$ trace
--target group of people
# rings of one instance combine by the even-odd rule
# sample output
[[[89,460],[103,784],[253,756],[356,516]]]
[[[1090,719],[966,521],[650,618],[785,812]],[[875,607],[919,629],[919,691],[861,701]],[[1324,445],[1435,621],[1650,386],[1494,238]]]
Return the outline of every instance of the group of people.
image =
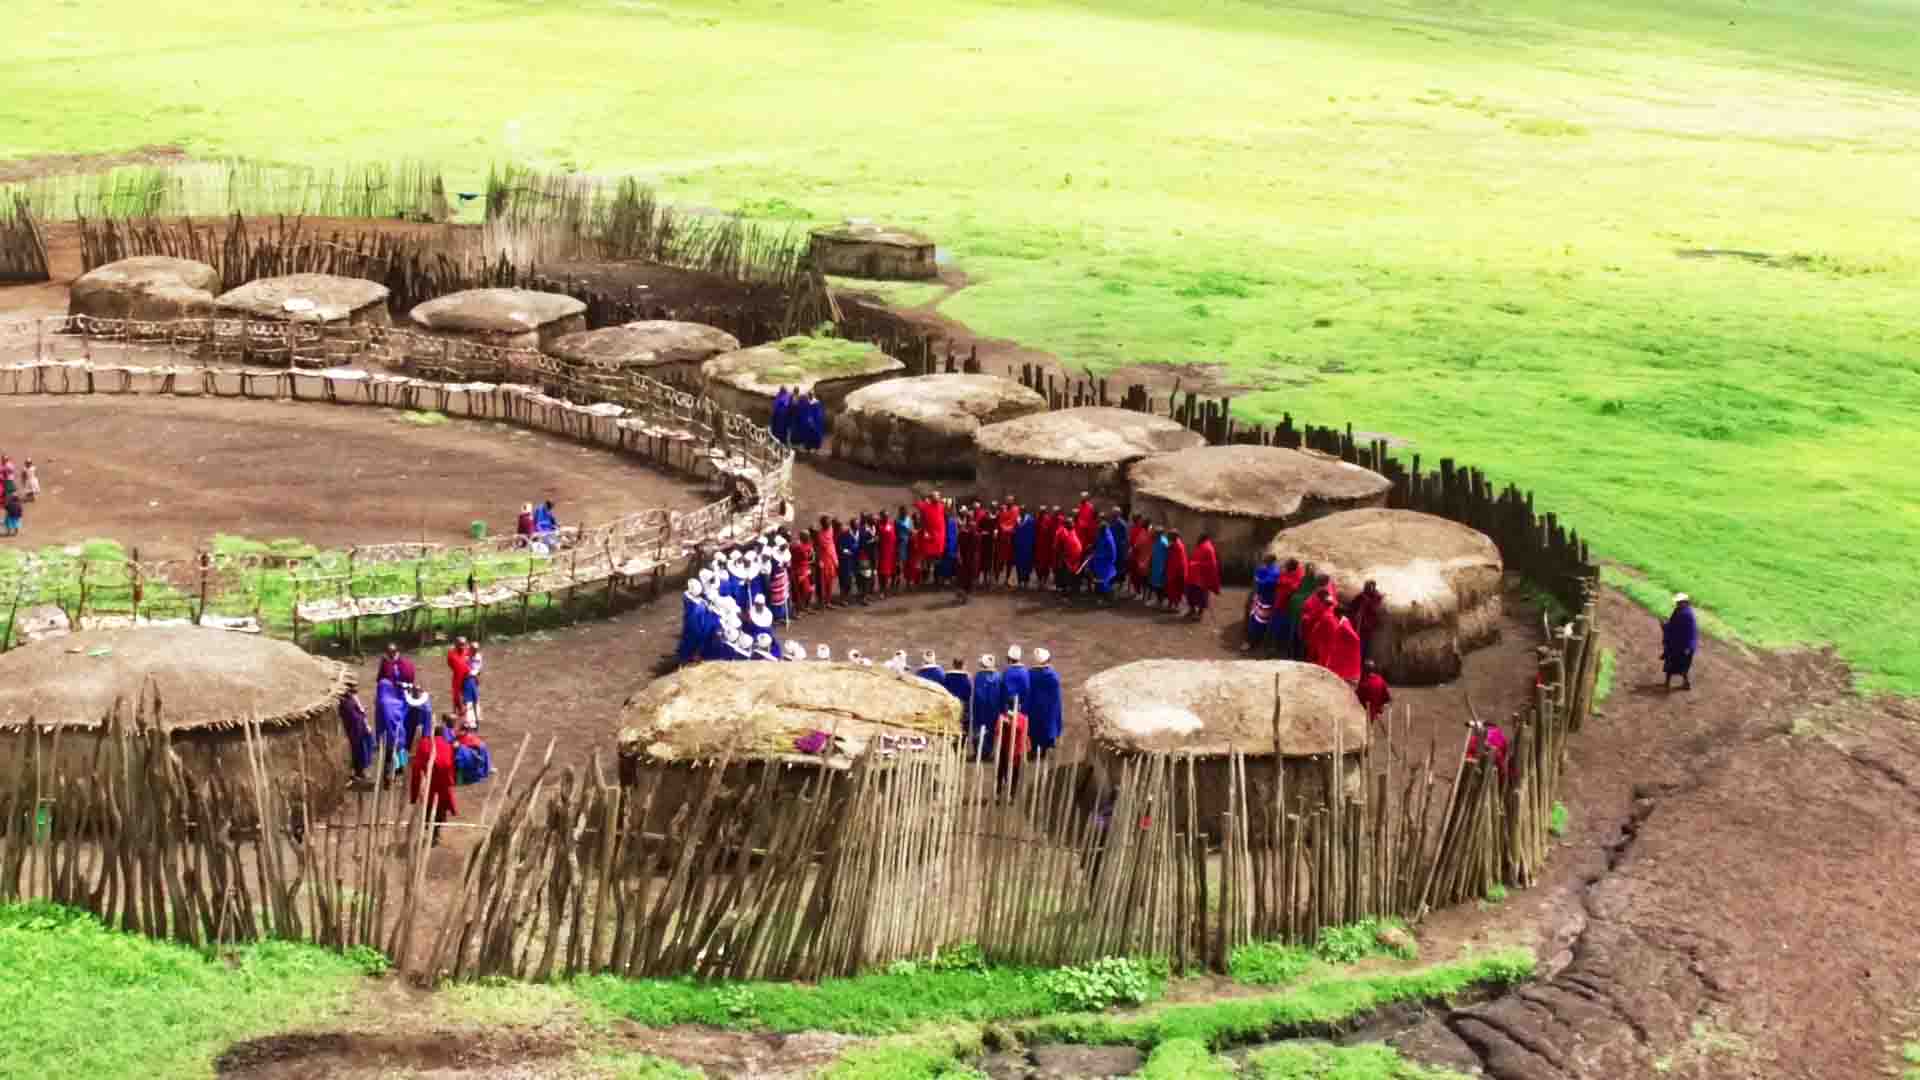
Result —
[[[1373,723],[1379,723],[1392,699],[1389,685],[1370,656],[1373,637],[1383,618],[1385,599],[1374,580],[1368,580],[1349,602],[1342,602],[1332,576],[1290,557],[1283,565],[1276,555],[1267,554],[1254,574],[1254,585],[1249,600],[1243,650],[1321,665],[1351,684]]]
[[[782,386],[774,398],[771,413],[770,430],[777,441],[792,448],[813,451],[820,450],[828,432],[824,402],[808,391]]]
[[[525,503],[516,518],[516,533],[521,545],[529,547],[536,543],[551,545],[560,528],[551,499],[537,504]]]
[[[480,649],[459,637],[447,654],[456,706],[435,725],[432,697],[420,683],[415,663],[390,642],[386,647],[377,674],[372,722],[359,699],[356,683],[350,681],[338,705],[347,741],[352,775],[349,786],[364,786],[375,767],[395,778],[406,772],[413,803],[430,797],[436,805],[437,822],[455,815],[454,785],[480,782],[492,773],[490,751],[479,733],[478,678],[481,665]]]
[[[1087,593],[1108,602],[1122,592],[1198,619],[1221,590],[1220,558],[1210,536],[1202,535],[1190,552],[1177,529],[1161,529],[1116,508],[1103,520],[1086,494],[1072,511],[1051,505],[1025,509],[1012,495],[997,502],[960,503],[934,492],[912,504],[842,519],[822,515],[815,528],[779,534],[774,554],[787,586],[777,604],[782,618],[919,588],[953,589],[963,596],[998,586],[1019,589],[1052,587],[1067,597]]]
[[[0,453],[0,505],[4,510],[4,536],[18,536],[23,524],[24,503],[36,501],[41,489],[37,469],[31,457],[17,467],[10,457]]]

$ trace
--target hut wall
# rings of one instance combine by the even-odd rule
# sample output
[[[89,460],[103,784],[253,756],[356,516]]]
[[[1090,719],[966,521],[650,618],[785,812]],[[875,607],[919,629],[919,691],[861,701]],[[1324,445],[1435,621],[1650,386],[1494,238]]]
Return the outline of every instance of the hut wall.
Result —
[[[751,418],[763,426],[771,422],[773,395],[744,390],[719,379],[707,379],[703,388],[704,394],[723,409]],[[897,369],[877,373],[822,380],[813,385],[812,391],[825,405],[830,425],[844,404],[846,397],[854,391],[874,383],[899,376],[901,372]]]
[[[1015,459],[980,449],[975,464],[975,475],[980,492],[996,498],[1011,492],[1024,506],[1055,505],[1070,508],[1077,505],[1082,491],[1090,492],[1103,516],[1111,504],[1125,504],[1130,496],[1125,478],[1126,463],[1080,466]]]
[[[872,468],[911,475],[971,478],[976,473],[976,451],[972,430],[941,430],[882,411],[842,412],[833,421],[832,455]]]
[[[1503,609],[1503,598],[1497,586],[1488,594],[1463,596],[1461,609],[1440,614],[1437,621],[1416,622],[1389,612],[1374,633],[1368,654],[1391,684],[1429,685],[1453,679],[1461,672],[1464,654],[1492,643],[1498,638]],[[1423,609],[1417,609],[1417,614],[1429,614]]]
[[[1232,580],[1248,580],[1268,546],[1280,530],[1344,510],[1386,506],[1386,491],[1373,500],[1335,506],[1313,499],[1303,500],[1298,512],[1290,516],[1253,516],[1202,511],[1149,494],[1134,492],[1131,503],[1133,511],[1147,516],[1150,521],[1177,528],[1190,549],[1201,534],[1211,534],[1220,557],[1223,575]]]
[[[568,334],[585,331],[588,327],[585,313],[581,312],[560,318],[534,328],[514,333],[476,330],[429,330],[415,325],[418,332],[434,337],[473,342],[497,348],[541,350],[553,341]]]
[[[827,274],[868,279],[897,280],[923,280],[936,278],[938,274],[934,243],[907,245],[845,239],[816,235],[811,237],[809,255],[815,267]]]

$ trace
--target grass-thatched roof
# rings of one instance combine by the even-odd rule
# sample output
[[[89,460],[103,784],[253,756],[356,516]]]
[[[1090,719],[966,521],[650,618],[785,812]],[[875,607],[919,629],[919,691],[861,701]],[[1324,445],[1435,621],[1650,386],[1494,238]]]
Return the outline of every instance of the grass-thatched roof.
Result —
[[[387,287],[369,280],[324,274],[303,273],[253,280],[215,298],[215,311],[224,315],[280,320],[296,319],[329,322],[346,319],[354,313],[376,304],[385,304],[390,296]],[[287,307],[290,300],[295,308]]]
[[[1152,454],[1181,450],[1205,444],[1204,437],[1173,420],[1147,413],[1113,407],[1091,406],[1035,414],[981,427],[976,436],[977,450],[1011,459],[1075,466],[1098,467],[1122,464]]]
[[[1351,688],[1342,679],[1318,665],[1283,661],[1223,661],[1143,660],[1108,669],[1089,679],[1082,692],[1083,709],[1095,745],[1123,753],[1190,753],[1201,756],[1224,756],[1236,750],[1251,756],[1274,754],[1273,724],[1276,679],[1281,703],[1280,756],[1295,757],[1362,750],[1370,736],[1367,716]]]
[[[1384,499],[1392,483],[1376,472],[1319,452],[1250,445],[1203,446],[1147,457],[1133,464],[1128,479],[1134,492],[1207,513],[1277,519],[1294,518],[1306,502],[1351,506]]]
[[[516,288],[482,288],[458,291],[429,300],[415,306],[409,316],[414,324],[430,332],[521,334],[574,316],[584,316],[585,304],[577,298],[564,294]]]
[[[558,359],[583,366],[610,369],[643,369],[669,364],[698,364],[719,354],[739,350],[741,344],[733,335],[714,327],[698,323],[670,320],[642,320],[621,325],[567,334],[546,345],[544,351]]]
[[[33,721],[43,726],[97,727],[118,701],[136,702],[150,676],[163,706],[166,727],[176,730],[235,729],[256,718],[268,726],[297,723],[334,710],[349,674],[342,665],[315,657],[289,643],[264,637],[193,627],[88,630],[0,653],[0,730],[18,730]]]
[[[816,730],[829,732],[845,740],[851,754],[879,735],[947,737],[960,735],[960,702],[928,680],[876,668],[841,663],[748,661],[704,663],[656,681],[628,701],[621,712],[619,742],[621,755],[665,763],[708,760],[732,751],[736,759],[779,758],[796,754],[794,741]]]
[[[1438,623],[1500,591],[1504,566],[1498,548],[1489,537],[1470,527],[1445,518],[1408,510],[1369,508],[1333,514],[1280,532],[1267,549],[1281,559],[1296,558],[1332,576],[1342,598],[1349,599],[1371,579],[1384,595],[1387,619],[1424,623]]]
[[[709,359],[702,366],[702,377],[710,383],[719,383],[747,393],[773,398],[783,386],[809,391],[819,384],[841,380],[870,378],[905,371],[905,365],[870,343],[825,337],[792,336],[773,343],[728,352]]]

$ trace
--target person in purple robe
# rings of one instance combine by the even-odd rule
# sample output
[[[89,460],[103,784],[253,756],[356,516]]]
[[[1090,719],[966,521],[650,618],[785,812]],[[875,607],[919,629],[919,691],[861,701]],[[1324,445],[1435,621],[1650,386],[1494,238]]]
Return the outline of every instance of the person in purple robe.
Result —
[[[368,724],[365,711],[358,698],[355,684],[349,682],[340,699],[338,709],[349,748],[352,773],[350,786],[364,783],[373,760],[374,736]]]
[[[1681,678],[1681,690],[1691,690],[1690,669],[1698,646],[1698,628],[1696,618],[1687,593],[1678,593],[1674,598],[1674,609],[1671,615],[1662,625],[1662,656],[1664,672],[1664,688],[1671,689],[1674,676]]]
[[[782,386],[774,398],[772,403],[770,428],[775,440],[783,444],[788,443],[792,426],[792,406],[794,398],[788,387]]]

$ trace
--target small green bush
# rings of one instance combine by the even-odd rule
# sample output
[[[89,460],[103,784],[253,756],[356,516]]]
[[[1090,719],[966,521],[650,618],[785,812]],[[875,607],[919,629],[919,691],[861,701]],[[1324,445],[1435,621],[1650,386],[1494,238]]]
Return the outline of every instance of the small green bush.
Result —
[[[1320,960],[1335,964],[1351,964],[1375,955],[1392,955],[1400,959],[1412,961],[1418,957],[1417,947],[1401,921],[1369,917],[1348,925],[1323,928],[1315,944],[1314,953]]]
[[[1508,899],[1509,893],[1504,885],[1496,883],[1487,890],[1485,898],[1488,903],[1495,904],[1501,903]]]
[[[1290,982],[1304,973],[1313,961],[1313,954],[1304,947],[1277,942],[1253,942],[1234,949],[1229,958],[1228,971],[1235,981],[1256,985],[1272,986]]]
[[[345,957],[352,965],[367,976],[374,977],[386,974],[391,968],[391,961],[385,954],[370,946],[358,945],[346,950]]]
[[[1566,834],[1570,820],[1570,814],[1563,802],[1555,801],[1550,814],[1549,831],[1554,837],[1562,837]]]
[[[1100,1011],[1114,1005],[1143,1005],[1152,995],[1155,982],[1153,970],[1148,962],[1137,958],[1107,957],[1085,966],[1063,968],[1043,974],[1040,978],[1042,987],[1055,997],[1062,1008],[1078,1011]]]
[[[1213,1056],[1203,1041],[1193,1038],[1178,1038],[1160,1044],[1153,1049],[1145,1065],[1139,1074],[1140,1080],[1231,1080],[1233,1069]]]

